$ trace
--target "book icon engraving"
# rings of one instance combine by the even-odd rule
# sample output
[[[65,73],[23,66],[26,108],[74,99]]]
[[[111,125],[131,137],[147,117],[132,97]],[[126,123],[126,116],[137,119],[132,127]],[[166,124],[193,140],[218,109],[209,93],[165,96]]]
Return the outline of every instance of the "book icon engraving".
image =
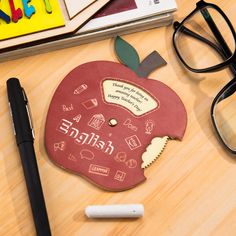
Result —
[[[96,98],[92,98],[94,99],[90,99],[82,103],[83,106],[88,110],[94,108],[98,106],[98,102]]]
[[[103,115],[101,114],[95,114],[90,120],[88,124],[89,126],[97,130],[101,130],[100,129],[105,121],[105,119]]]

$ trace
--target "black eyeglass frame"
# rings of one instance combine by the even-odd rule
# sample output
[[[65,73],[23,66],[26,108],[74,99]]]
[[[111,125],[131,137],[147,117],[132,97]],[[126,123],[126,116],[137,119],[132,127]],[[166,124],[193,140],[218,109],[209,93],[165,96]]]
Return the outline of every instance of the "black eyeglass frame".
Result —
[[[175,40],[176,36],[179,31],[180,28],[183,27],[184,23],[190,18],[197,12],[202,10],[203,8],[210,7],[218,11],[222,16],[228,25],[230,29],[234,39],[236,45],[236,34],[233,25],[225,14],[217,5],[200,0],[201,1],[197,2],[196,7],[192,12],[179,23],[180,22],[175,22],[174,25],[175,30],[172,39],[175,50],[179,58],[184,65],[191,71],[197,73],[201,73],[212,72],[220,70],[225,68],[225,67],[230,65],[236,58],[236,46],[234,51],[230,57],[223,62],[217,65],[212,66],[207,68],[200,69],[196,69],[189,66],[182,57],[176,45]]]
[[[227,150],[233,154],[236,154],[236,149],[233,149],[226,143],[218,129],[214,116],[214,110],[217,104],[218,103],[225,98],[224,97],[225,94],[227,97],[233,94],[236,90],[236,78],[234,78],[226,84],[220,91],[214,99],[212,103],[210,113],[213,126],[216,132],[218,137],[223,145],[224,145]],[[226,91],[229,90],[230,87],[234,87],[234,90],[231,91],[233,92],[228,95],[226,95]],[[219,99],[222,98],[224,98],[223,99]]]
[[[214,110],[217,104],[222,100],[235,93],[236,89],[236,47],[234,52],[229,52],[231,56],[225,55],[229,57],[223,62],[217,65],[210,67],[202,69],[196,69],[189,67],[181,56],[175,43],[175,39],[176,35],[181,27],[184,27],[184,23],[190,18],[197,12],[207,7],[210,7],[214,9],[219,12],[224,19],[228,25],[230,29],[234,39],[236,45],[236,34],[233,25],[223,11],[216,5],[211,3],[207,3],[203,0],[201,0],[196,4],[196,8],[188,16],[184,18],[181,23],[177,22],[174,22],[174,28],[175,30],[172,38],[174,47],[177,54],[180,60],[186,67],[188,69],[193,72],[198,73],[214,72],[223,69],[228,65],[231,71],[234,76],[234,78],[225,85],[220,91],[214,99],[212,103],[210,113],[213,126],[220,141],[229,152],[236,155],[236,149],[232,149],[226,142],[219,131],[214,116]],[[211,42],[192,31],[190,32],[187,28],[187,33],[192,37],[196,38],[212,47]],[[221,57],[224,57],[223,53],[219,51],[213,44],[213,48],[219,53]]]

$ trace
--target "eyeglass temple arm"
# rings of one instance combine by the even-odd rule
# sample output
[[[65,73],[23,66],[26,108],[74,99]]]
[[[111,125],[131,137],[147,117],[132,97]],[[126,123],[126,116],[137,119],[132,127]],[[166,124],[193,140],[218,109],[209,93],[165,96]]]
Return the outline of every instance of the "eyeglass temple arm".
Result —
[[[220,48],[209,40],[196,33],[193,31],[182,25],[181,28],[181,32],[193,38],[198,39],[198,40],[203,42],[207,44],[215,50],[221,55],[224,60],[225,58],[225,56],[221,49],[222,48]],[[174,27],[176,30],[180,24],[180,23],[176,21],[175,23],[174,21]]]
[[[220,54],[221,56],[224,60],[228,58],[227,57],[222,49],[220,48],[209,40],[196,33],[192,31],[186,27],[182,25],[181,28],[182,33],[183,33],[198,40],[203,42],[207,44]],[[230,69],[233,74],[236,75],[236,66],[233,62],[231,65],[230,63]],[[174,27],[175,29],[179,27],[180,23],[177,21],[175,22],[174,23]]]
[[[183,26],[181,28],[183,33],[198,40],[203,42],[207,44],[219,53],[224,60],[226,57],[223,51],[216,45],[209,40],[194,32],[188,29],[187,27]],[[227,90],[227,94],[226,91],[219,100],[218,103],[228,97],[232,95],[236,91],[236,87],[232,87],[232,88]],[[178,21],[174,22],[174,27],[176,30],[180,24],[181,23],[177,22]],[[236,69],[232,64],[231,67],[231,71],[236,74]]]
[[[214,35],[216,39],[219,43],[222,49],[222,53],[223,53],[225,57],[223,58],[228,58],[232,56],[232,53],[230,49],[224,39],[217,26],[216,25],[209,12],[206,8],[204,8],[200,10],[200,11],[202,15],[206,21],[209,27]],[[236,66],[235,62],[234,62],[230,64],[230,69],[233,74],[236,75]]]

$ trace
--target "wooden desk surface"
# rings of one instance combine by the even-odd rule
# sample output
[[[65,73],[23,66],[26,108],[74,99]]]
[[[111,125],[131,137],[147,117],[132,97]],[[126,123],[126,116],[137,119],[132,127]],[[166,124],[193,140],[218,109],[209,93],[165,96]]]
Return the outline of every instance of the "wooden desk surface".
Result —
[[[1,130],[0,153],[0,236],[35,235],[33,221],[20,160],[12,130],[9,112],[5,82],[10,77],[18,77],[27,92],[30,101],[36,135],[35,146],[40,174],[48,211],[52,232],[54,236],[91,235],[101,236],[108,235],[159,235],[163,236],[208,235],[231,236],[236,235],[236,157],[232,156],[223,149],[215,137],[210,118],[210,107],[214,97],[227,81],[231,79],[230,75],[227,71],[223,71],[210,74],[197,74],[189,73],[178,62],[173,49],[171,40],[173,31],[171,26],[137,33],[124,36],[124,38],[136,48],[142,58],[155,49],[166,59],[168,65],[152,73],[150,77],[164,82],[177,92],[185,104],[188,115],[188,125],[183,141],[170,141],[161,157],[151,166],[145,170],[147,181],[133,189],[123,192],[114,193],[101,190],[80,177],[69,173],[55,166],[48,158],[44,145],[44,129],[47,110],[54,91],[57,86],[67,73],[80,64],[94,60],[106,60],[117,61],[113,48],[113,40],[109,39],[89,44],[25,58],[0,64],[0,118]],[[122,204],[125,203],[144,203],[145,211],[144,217],[136,220],[89,220],[84,215],[84,210],[87,205],[98,204]],[[180,19],[187,15],[195,6],[195,1],[177,0],[178,10],[175,14],[175,19]],[[228,1],[213,1],[222,8],[236,26],[235,16],[236,8],[235,0]]]

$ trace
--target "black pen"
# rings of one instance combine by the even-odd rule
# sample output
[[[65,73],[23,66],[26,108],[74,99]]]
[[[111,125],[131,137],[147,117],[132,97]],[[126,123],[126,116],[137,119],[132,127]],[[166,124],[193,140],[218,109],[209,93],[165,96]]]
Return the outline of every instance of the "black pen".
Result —
[[[50,236],[51,234],[45,203],[41,184],[40,179],[34,148],[34,137],[33,128],[30,115],[27,98],[23,88],[22,88],[18,79],[14,78],[7,79],[7,89],[8,95],[9,105],[14,127],[14,132],[19,150],[21,160],[27,188],[32,211],[36,230],[38,236]]]

